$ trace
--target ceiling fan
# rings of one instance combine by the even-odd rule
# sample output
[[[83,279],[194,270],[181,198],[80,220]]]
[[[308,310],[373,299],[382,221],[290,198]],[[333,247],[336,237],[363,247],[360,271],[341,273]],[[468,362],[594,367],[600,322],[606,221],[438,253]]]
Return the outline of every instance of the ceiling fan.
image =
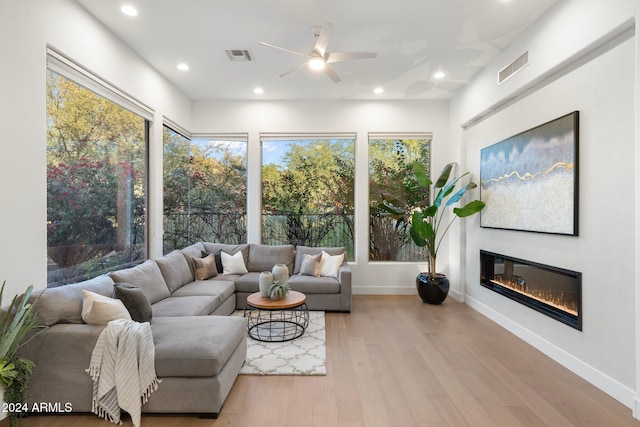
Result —
[[[266,46],[287,52],[306,57],[307,61],[287,71],[280,75],[280,78],[292,72],[305,66],[317,71],[323,71],[337,84],[341,79],[330,64],[345,61],[358,59],[377,58],[376,52],[327,52],[328,38],[328,34],[333,25],[329,23],[325,23],[320,29],[315,29],[311,32],[317,39],[308,53],[304,53],[292,50],[264,42],[259,42],[260,45]]]

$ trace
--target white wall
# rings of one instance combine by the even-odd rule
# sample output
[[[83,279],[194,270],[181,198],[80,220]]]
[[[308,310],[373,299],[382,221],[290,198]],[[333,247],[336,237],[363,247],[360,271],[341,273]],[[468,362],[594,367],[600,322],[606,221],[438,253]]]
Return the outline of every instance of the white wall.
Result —
[[[637,395],[637,276],[638,219],[634,209],[637,205],[637,150],[639,146],[638,89],[638,37],[634,32],[635,17],[640,9],[637,1],[583,0],[564,0],[509,48],[451,102],[451,140],[462,147],[461,159],[474,173],[479,174],[480,150],[515,134],[575,110],[580,110],[579,178],[580,192],[579,214],[580,236],[574,237],[466,227],[466,246],[458,249],[467,259],[465,299],[470,305],[518,335],[635,410]],[[582,272],[582,292],[583,332],[577,331],[479,286],[479,249],[487,250]],[[496,84],[497,71],[528,49],[530,65],[499,88]]]
[[[46,46],[50,45],[107,81],[155,110],[150,153],[152,162],[155,166],[150,172],[150,194],[162,194],[156,190],[161,188],[162,134],[162,115],[166,116],[188,128],[190,117],[190,101],[185,97],[111,33],[107,31],[76,3],[69,0],[43,1],[0,1],[0,55],[2,62],[0,69],[0,198],[0,281],[7,280],[7,296],[19,293],[32,283],[37,288],[46,287],[46,141],[45,136],[46,100]],[[158,212],[150,221],[154,230],[161,229],[161,197],[151,197],[152,212]],[[161,253],[161,235],[156,231],[149,237],[155,241],[151,254]]]
[[[244,133],[248,135],[248,162],[249,166],[248,187],[248,241],[255,243],[260,242],[261,147],[259,137],[260,133],[275,132],[289,133],[314,132],[356,132],[356,248],[355,261],[352,265],[354,293],[397,294],[415,294],[415,277],[426,265],[417,263],[368,263],[368,145],[367,136],[369,132],[433,132],[432,155],[432,169],[437,172],[454,157],[455,151],[449,142],[448,103],[443,101],[397,101],[277,102],[266,101],[228,102],[194,102],[191,132],[196,133]],[[457,271],[449,271],[445,256],[439,266],[441,270],[450,274],[454,294],[458,288]]]

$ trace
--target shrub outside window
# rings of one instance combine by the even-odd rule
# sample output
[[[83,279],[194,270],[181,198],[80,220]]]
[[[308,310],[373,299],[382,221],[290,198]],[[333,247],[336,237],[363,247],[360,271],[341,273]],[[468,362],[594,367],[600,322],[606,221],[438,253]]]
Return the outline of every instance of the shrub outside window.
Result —
[[[163,245],[164,254],[199,241],[221,242],[231,244],[246,243],[246,193],[247,171],[247,146],[246,137],[227,137],[221,136],[201,137],[190,139],[165,126],[164,131],[164,222]]]
[[[53,287],[88,279],[109,271],[137,264],[146,258],[146,175],[148,122],[144,118],[64,77],[50,69],[47,73],[47,209],[48,286]]]
[[[289,244],[309,246],[337,246],[344,247],[350,260],[354,260],[354,149],[355,135],[321,135],[262,135],[262,243],[267,244]]]

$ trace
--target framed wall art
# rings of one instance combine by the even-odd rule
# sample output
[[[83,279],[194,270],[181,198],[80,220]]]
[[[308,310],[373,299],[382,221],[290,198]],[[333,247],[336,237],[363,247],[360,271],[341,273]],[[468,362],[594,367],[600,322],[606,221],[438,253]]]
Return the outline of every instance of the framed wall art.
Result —
[[[480,173],[481,187],[480,192],[482,201],[486,202],[486,208],[481,213],[481,227],[578,236],[578,166],[579,112],[575,111],[482,149]]]

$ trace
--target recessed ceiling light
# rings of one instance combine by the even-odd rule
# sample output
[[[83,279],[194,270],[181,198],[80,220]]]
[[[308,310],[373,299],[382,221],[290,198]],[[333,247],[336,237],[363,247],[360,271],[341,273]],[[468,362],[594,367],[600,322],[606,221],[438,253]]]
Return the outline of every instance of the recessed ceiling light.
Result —
[[[384,91],[385,90],[381,87],[377,87],[372,91],[376,94],[382,94]]]
[[[433,75],[434,78],[437,79],[441,79],[445,77],[445,73],[442,71],[436,71]]]
[[[136,16],[138,15],[138,11],[137,10],[134,6],[130,5],[123,5],[121,8],[121,12],[128,16]]]
[[[257,87],[254,89],[254,93],[257,94],[263,94],[264,92],[263,88],[259,87]]]
[[[179,63],[177,66],[178,69],[182,71],[188,71],[190,69],[188,65],[189,64],[183,63]]]

